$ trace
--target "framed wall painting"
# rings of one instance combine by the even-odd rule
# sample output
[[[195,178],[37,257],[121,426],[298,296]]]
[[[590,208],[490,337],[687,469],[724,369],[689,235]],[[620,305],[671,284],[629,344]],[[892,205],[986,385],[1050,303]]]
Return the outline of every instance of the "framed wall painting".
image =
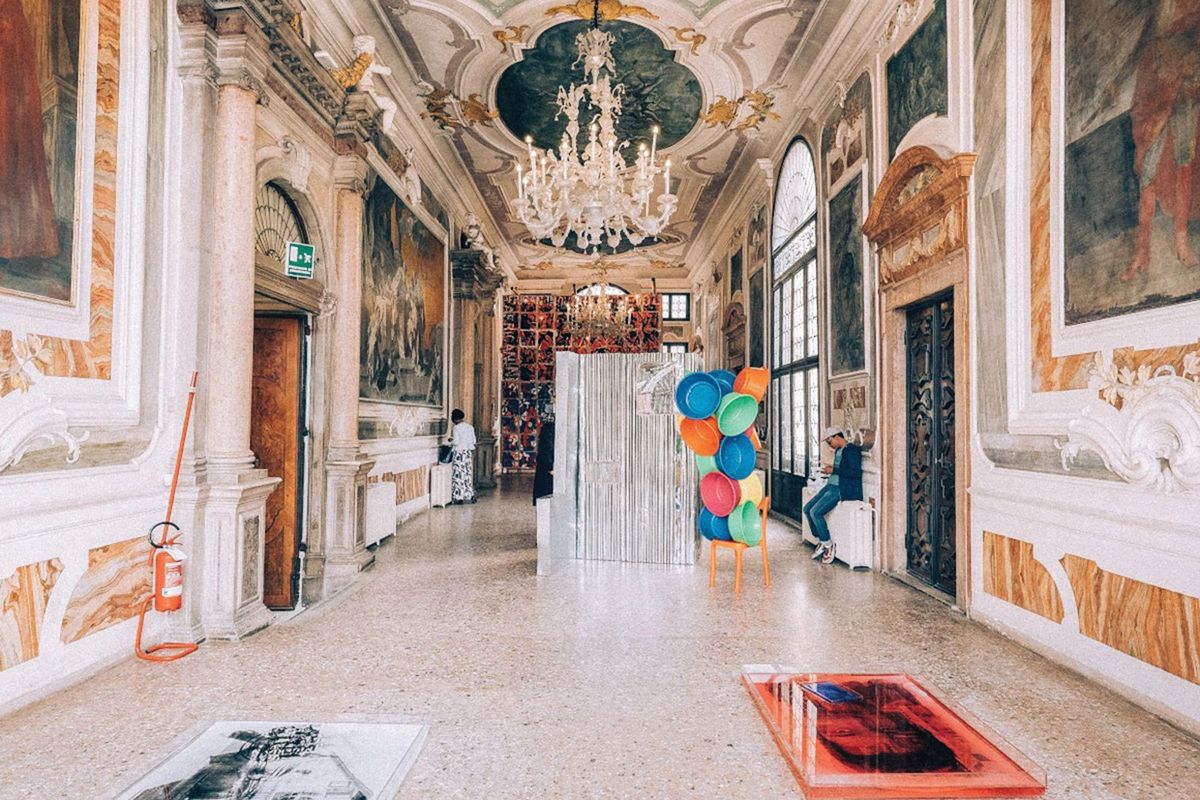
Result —
[[[438,407],[444,405],[445,344],[447,315],[447,253],[444,238],[433,230],[397,196],[385,180],[378,177],[367,193],[364,212],[361,339],[360,348],[360,397],[370,400]]]

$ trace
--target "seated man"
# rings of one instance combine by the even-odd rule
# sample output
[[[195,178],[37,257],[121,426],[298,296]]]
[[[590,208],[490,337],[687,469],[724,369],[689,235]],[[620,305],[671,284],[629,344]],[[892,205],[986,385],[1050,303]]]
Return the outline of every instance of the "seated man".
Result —
[[[812,558],[828,565],[834,560],[835,550],[825,518],[842,500],[862,500],[862,452],[859,446],[848,442],[840,428],[830,427],[824,431],[824,440],[834,451],[833,464],[822,465],[822,472],[829,476],[828,483],[804,506],[803,511],[813,534],[819,541]]]

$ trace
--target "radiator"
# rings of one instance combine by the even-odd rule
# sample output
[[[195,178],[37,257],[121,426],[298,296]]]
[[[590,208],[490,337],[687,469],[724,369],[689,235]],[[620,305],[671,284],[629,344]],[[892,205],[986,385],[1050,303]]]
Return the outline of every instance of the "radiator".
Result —
[[[367,486],[365,542],[368,546],[378,544],[382,539],[394,534],[396,529],[396,483],[389,481],[385,481]]]
[[[448,464],[438,464],[430,467],[430,505],[434,507],[444,507],[450,504],[452,497],[452,474],[453,466]]]
[[[826,518],[832,540],[835,546],[835,558],[853,568],[860,567],[871,568],[875,567],[874,526],[874,509],[865,501],[842,501]],[[823,482],[804,487],[802,494],[805,505],[824,486]],[[817,540],[813,535],[805,518],[803,522],[803,537],[805,541],[815,544]]]

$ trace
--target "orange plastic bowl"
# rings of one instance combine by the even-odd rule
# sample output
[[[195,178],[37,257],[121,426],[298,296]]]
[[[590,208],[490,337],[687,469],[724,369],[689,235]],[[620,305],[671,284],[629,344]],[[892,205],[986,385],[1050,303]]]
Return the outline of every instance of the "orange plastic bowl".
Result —
[[[762,443],[753,425],[746,430],[745,434],[749,439],[756,452],[762,450]]]
[[[734,392],[742,394],[749,394],[761,403],[769,386],[770,378],[770,372],[766,368],[752,367],[745,367],[736,376],[733,387]]]
[[[705,456],[712,456],[717,453],[722,437],[715,416],[700,420],[685,418],[680,425],[680,432],[684,443],[698,455]]]

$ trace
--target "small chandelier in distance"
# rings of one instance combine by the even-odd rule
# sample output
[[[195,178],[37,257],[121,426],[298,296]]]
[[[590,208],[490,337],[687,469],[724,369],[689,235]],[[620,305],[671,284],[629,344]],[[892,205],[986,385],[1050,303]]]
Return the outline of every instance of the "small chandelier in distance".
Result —
[[[623,152],[630,142],[617,140],[616,126],[621,113],[625,85],[611,83],[616,70],[612,53],[613,35],[600,29],[599,0],[594,0],[591,28],[576,38],[579,56],[574,65],[582,64],[589,83],[582,86],[559,87],[557,116],[565,116],[567,123],[558,151],[536,149],[530,136],[526,137],[529,168],[517,164],[517,197],[513,202],[514,211],[536,241],[548,240],[557,248],[574,232],[578,249],[595,251],[602,243],[614,249],[625,239],[635,246],[663,232],[679,202],[671,190],[669,158],[659,167],[657,149],[658,125],[652,129],[650,146],[640,143],[635,162],[627,166]],[[585,99],[598,113],[589,126],[587,144],[579,149],[580,116]],[[662,189],[651,210],[651,198],[658,175],[662,175]]]
[[[589,341],[600,339],[616,340],[624,336],[629,330],[633,307],[628,295],[614,289],[607,280],[606,268],[601,262],[597,269],[597,280],[581,293],[577,292],[572,298],[568,309],[567,330],[574,338]]]

